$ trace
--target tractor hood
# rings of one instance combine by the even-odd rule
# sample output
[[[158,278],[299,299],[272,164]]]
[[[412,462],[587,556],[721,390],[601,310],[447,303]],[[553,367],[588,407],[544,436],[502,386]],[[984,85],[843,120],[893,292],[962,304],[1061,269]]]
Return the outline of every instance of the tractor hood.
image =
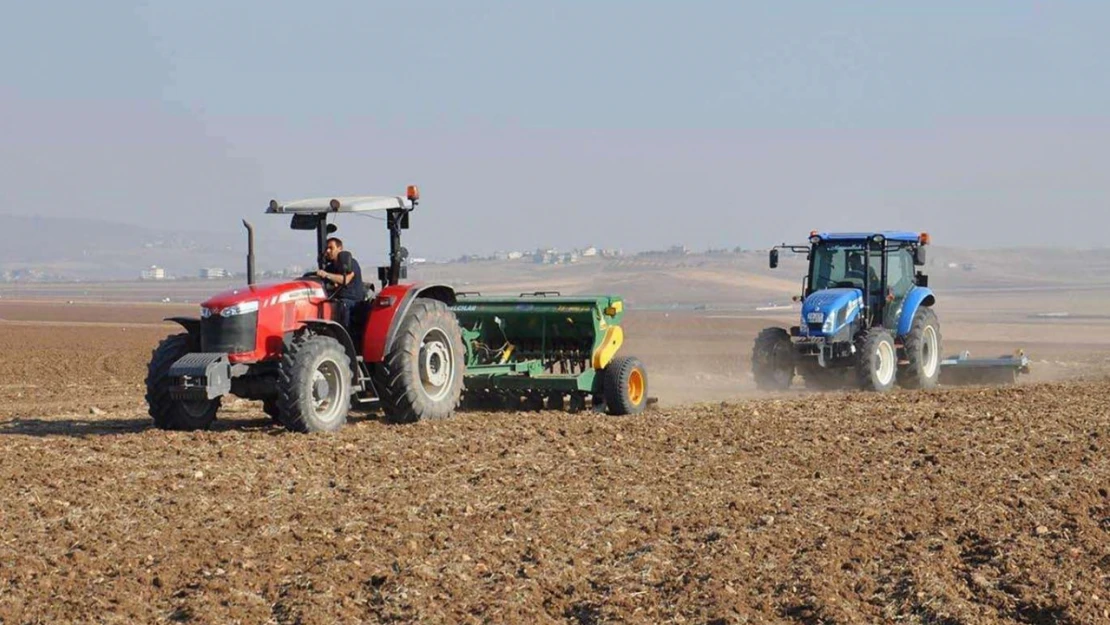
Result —
[[[862,291],[852,288],[833,288],[818,291],[811,294],[803,303],[801,314],[801,327],[808,330],[807,334],[831,336],[835,334],[858,317],[862,307]]]
[[[326,298],[326,294],[320,282],[306,280],[297,280],[287,282],[245,286],[222,292],[201,303],[201,316],[218,314],[230,308],[240,313],[253,312],[262,307],[304,299],[313,299],[322,300]]]

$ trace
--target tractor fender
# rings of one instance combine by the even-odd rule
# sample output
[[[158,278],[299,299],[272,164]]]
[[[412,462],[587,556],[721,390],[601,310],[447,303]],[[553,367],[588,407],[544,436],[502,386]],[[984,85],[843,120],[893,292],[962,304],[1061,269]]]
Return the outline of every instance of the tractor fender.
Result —
[[[904,301],[901,315],[898,323],[897,334],[900,337],[906,335],[910,330],[912,326],[914,316],[921,305],[927,307],[935,305],[935,297],[931,289],[926,287],[914,286],[907,294]]]
[[[402,284],[385,287],[371,302],[371,310],[369,322],[363,340],[363,356],[366,363],[382,362],[394,343],[401,324],[416,298],[421,297],[439,300],[450,306],[456,304],[456,292],[451,286],[440,284]]]
[[[182,326],[192,338],[199,341],[200,333],[200,321],[198,318],[176,317],[169,317],[162,320],[174,322]]]
[[[300,321],[305,327],[317,334],[329,336],[340,342],[348,356],[352,375],[352,387],[359,388],[360,374],[358,364],[358,358],[352,338],[342,324],[328,320],[317,319]]]

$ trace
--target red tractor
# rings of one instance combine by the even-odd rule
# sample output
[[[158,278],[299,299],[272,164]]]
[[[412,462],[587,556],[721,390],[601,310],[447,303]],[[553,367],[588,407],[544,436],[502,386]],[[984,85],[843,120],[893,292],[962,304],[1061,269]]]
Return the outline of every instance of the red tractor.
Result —
[[[289,282],[255,285],[253,228],[244,220],[248,233],[247,286],[220,293],[201,304],[200,318],[171,318],[187,331],[167,337],[154,351],[148,367],[146,401],[157,428],[187,430],[207,429],[216,417],[223,396],[229,393],[246,399],[261,400],[266,413],[290,430],[306,432],[334,431],[345,424],[352,401],[379,406],[388,420],[402,422],[448,417],[460,403],[466,357],[460,327],[449,307],[455,303],[455,291],[447,285],[401,283],[407,276],[400,236],[420,198],[416,187],[409,187],[406,197],[380,196],[309,199],[283,204],[271,200],[267,214],[291,215],[294,230],[315,230],[319,268],[324,268],[326,240],[336,225],[327,223],[331,214],[383,212],[390,237],[389,265],[377,269],[382,288],[375,295],[370,284],[367,298],[351,308],[349,328],[337,322],[335,296],[313,272]]]

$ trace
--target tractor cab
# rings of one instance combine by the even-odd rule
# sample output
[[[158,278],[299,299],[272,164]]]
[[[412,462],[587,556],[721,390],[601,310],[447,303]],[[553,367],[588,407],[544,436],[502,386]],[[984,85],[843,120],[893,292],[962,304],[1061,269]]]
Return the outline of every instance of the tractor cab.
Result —
[[[406,196],[361,196],[330,198],[314,198],[294,201],[283,204],[271,199],[266,214],[286,214],[292,216],[290,227],[295,230],[315,230],[318,268],[323,269],[326,263],[325,250],[328,235],[336,230],[335,224],[328,224],[328,215],[385,213],[385,221],[390,234],[389,264],[378,268],[378,277],[383,287],[397,284],[408,275],[403,262],[407,256],[407,250],[401,246],[401,231],[409,228],[409,215],[417,206],[419,199],[419,189],[409,185]],[[248,283],[253,283],[253,272],[248,269]],[[253,260],[253,249],[249,249],[248,255]]]
[[[328,222],[330,216],[344,214],[383,214],[390,237],[389,264],[378,267],[377,276],[383,290],[407,278],[406,260],[409,252],[401,245],[401,231],[409,228],[409,214],[418,206],[419,192],[416,186],[409,186],[406,196],[360,196],[329,198],[313,198],[284,203],[272,199],[266,212],[268,214],[291,215],[290,227],[295,230],[314,231],[317,253],[317,269],[324,269],[327,264],[325,252],[328,237],[337,230],[336,224]],[[362,354],[365,326],[372,308],[372,295],[375,290],[373,283],[365,283],[366,298],[354,304],[350,311],[348,329],[357,353]],[[301,278],[318,284],[325,289],[329,300],[335,299],[345,287],[328,284],[316,276],[314,272],[308,272]],[[253,242],[248,242],[248,284],[253,284]],[[337,321],[337,315],[332,314],[331,318]]]
[[[925,249],[921,239],[928,240],[927,235],[887,232],[872,234],[839,234],[825,233],[812,235],[807,280],[804,287],[806,300],[816,292],[837,289],[857,290],[865,320],[871,325],[878,323],[886,327],[898,327],[905,299],[914,288],[927,286],[927,276],[914,270],[925,262]]]
[[[807,255],[808,269],[802,285],[802,316],[799,333],[814,336],[833,335],[852,324],[856,330],[877,325],[897,329],[906,310],[907,298],[915,291],[916,305],[928,298],[930,306],[934,298],[928,290],[928,276],[914,268],[924,265],[928,234],[889,231],[870,233],[817,233],[811,233],[809,246],[779,246],[771,250],[770,263],[772,268],[778,265],[778,250],[782,248]]]

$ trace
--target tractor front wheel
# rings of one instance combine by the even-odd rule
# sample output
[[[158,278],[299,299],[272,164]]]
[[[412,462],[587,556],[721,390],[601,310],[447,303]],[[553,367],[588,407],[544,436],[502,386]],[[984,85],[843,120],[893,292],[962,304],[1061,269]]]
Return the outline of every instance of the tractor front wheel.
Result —
[[[276,423],[281,424],[280,410],[277,398],[271,398],[263,400],[262,407],[263,412],[268,416]]]
[[[613,415],[633,415],[642,413],[647,405],[647,373],[643,364],[637,357],[627,356],[614,358],[602,371],[602,389],[607,411]]]
[[[459,407],[465,370],[464,347],[461,330],[457,320],[445,303],[427,298],[417,298],[402,321],[393,344],[375,373],[375,387],[379,394],[385,418],[393,422],[411,422],[447,418]]]
[[[789,388],[795,373],[795,358],[794,349],[787,330],[777,327],[771,327],[761,331],[754,344],[751,361],[752,370],[757,388],[765,390],[783,390]]]
[[[282,357],[278,375],[278,393],[277,406],[281,422],[289,430],[303,432],[327,432],[339,430],[346,422],[351,400],[351,370],[350,359],[342,345],[335,338],[305,332],[294,339]]]
[[[174,382],[169,376],[169,370],[178,359],[195,350],[196,346],[188,333],[181,333],[165,338],[153,352],[146,380],[146,398],[149,413],[158,428],[166,430],[198,430],[207,429],[215,419],[220,405],[220,398],[211,399],[189,400],[176,399],[171,396],[170,390]]]
[[[857,365],[857,374],[860,386],[864,390],[883,392],[891,390],[895,382],[897,367],[897,353],[891,333],[884,329],[876,327],[864,332],[858,340],[859,361]]]

